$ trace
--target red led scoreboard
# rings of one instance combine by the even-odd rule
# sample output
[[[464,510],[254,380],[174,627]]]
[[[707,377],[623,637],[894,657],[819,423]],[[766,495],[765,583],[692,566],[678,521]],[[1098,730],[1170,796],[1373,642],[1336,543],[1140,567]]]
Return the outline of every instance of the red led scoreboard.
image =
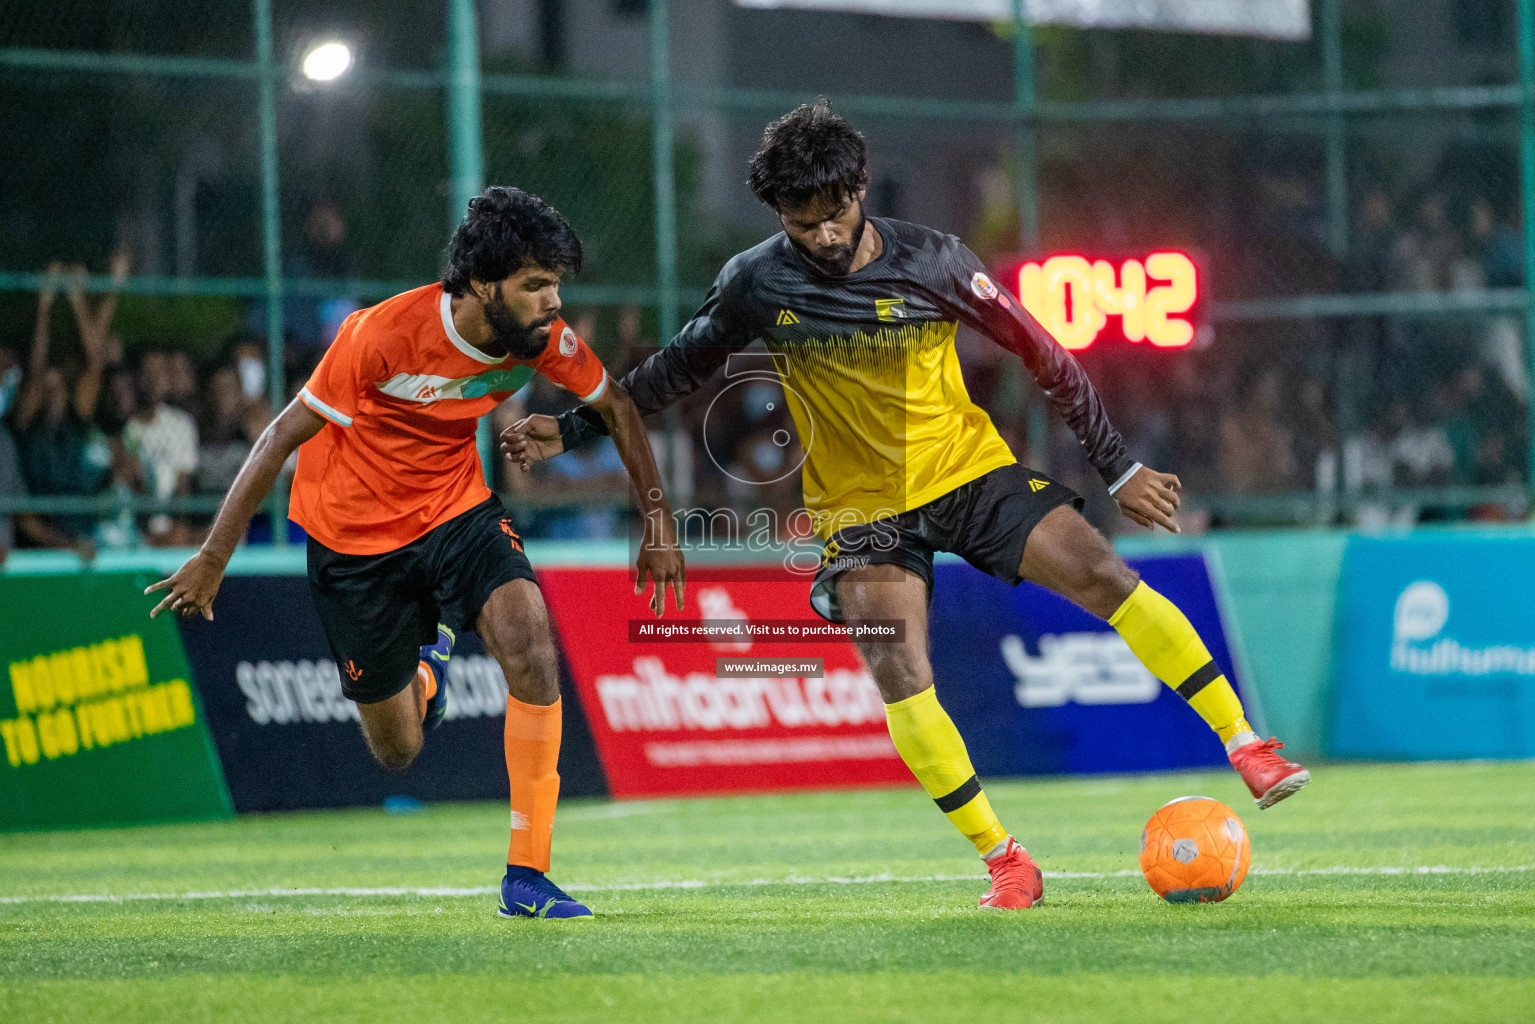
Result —
[[[1132,258],[1093,258],[1076,254],[1055,254],[1042,259],[1016,258],[1003,264],[999,275],[1016,293],[1025,307],[1064,347],[1074,351],[1085,350],[1101,339],[1112,338],[1162,349],[1184,349],[1194,344],[1202,326],[1201,279],[1194,258],[1180,251],[1159,251]]]

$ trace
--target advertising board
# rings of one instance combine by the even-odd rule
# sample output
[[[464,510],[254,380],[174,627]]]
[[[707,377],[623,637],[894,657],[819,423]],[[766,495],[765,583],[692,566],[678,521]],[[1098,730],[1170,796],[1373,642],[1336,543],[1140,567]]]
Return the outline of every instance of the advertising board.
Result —
[[[1535,621],[1528,612],[1535,597],[1535,537],[1455,535],[1350,539],[1344,558],[1335,640],[1334,711],[1327,750],[1335,756],[1416,759],[1535,756]]]
[[[882,700],[852,645],[809,611],[806,580],[781,568],[689,569],[686,616],[653,617],[622,568],[550,569],[539,575],[614,796],[628,797],[915,783],[889,738]],[[770,660],[774,676],[753,674],[753,660]],[[739,659],[731,675],[721,676],[720,658]]]
[[[978,773],[983,776],[1099,772],[1126,772],[1221,766],[1227,763],[1222,744],[1178,695],[1152,677],[1108,624],[1051,592],[1027,583],[1013,588],[958,562],[939,565],[931,616],[931,650],[939,697],[965,738]],[[1130,558],[1144,580],[1184,611],[1239,694],[1242,682],[1206,560],[1201,553]]]
[[[6,665],[6,678],[0,688],[0,829],[24,829],[228,817],[230,804],[175,626],[169,617],[148,618],[154,601],[141,592],[155,577],[148,573],[87,574],[0,579],[0,664]]]
[[[183,620],[182,634],[236,809],[240,812],[376,804],[390,797],[436,800],[506,799],[508,788],[504,756],[505,683],[500,669],[473,634],[462,635],[449,663],[447,715],[408,770],[388,771],[370,756],[360,731],[356,706],[342,696],[339,675],[302,576],[231,576],[222,584],[215,621]],[[565,796],[598,795],[605,791],[577,701],[565,694],[565,737],[560,765]]]

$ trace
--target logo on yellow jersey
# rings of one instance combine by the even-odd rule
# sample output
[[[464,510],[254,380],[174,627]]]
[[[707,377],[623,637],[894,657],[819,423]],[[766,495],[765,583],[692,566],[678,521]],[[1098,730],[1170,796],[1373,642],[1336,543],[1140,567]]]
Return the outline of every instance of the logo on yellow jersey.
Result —
[[[834,539],[827,542],[824,547],[821,563],[823,567],[829,565],[840,553],[840,544]]]
[[[1036,493],[1050,485],[1048,481],[1035,478],[1031,478],[1029,484],[1031,491]]]
[[[780,311],[777,320],[777,326],[781,326],[796,325],[800,323],[799,318],[789,309],[785,308]]]
[[[875,299],[877,316],[879,320],[888,322],[905,320],[904,298]]]

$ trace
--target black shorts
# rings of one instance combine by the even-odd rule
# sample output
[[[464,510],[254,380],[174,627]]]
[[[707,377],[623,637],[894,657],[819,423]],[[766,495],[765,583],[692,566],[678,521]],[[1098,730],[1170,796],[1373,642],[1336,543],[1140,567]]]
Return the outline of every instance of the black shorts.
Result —
[[[406,687],[416,674],[420,646],[435,642],[439,621],[456,632],[473,630],[484,605],[495,589],[515,579],[536,580],[511,520],[498,498],[492,497],[396,550],[371,556],[337,553],[311,538],[308,542],[308,577],[312,595],[340,673],[344,696],[360,704],[387,700]]]
[[[936,551],[954,552],[985,573],[1014,585],[1022,581],[1018,573],[1028,535],[1046,514],[1067,503],[1080,510],[1084,501],[1073,490],[1041,473],[1015,464],[1001,467],[963,485],[929,503],[895,516],[838,530],[826,543],[810,597],[811,608],[820,616],[836,623],[843,620],[836,593],[836,577],[850,569],[879,564],[895,564],[924,579],[930,601],[934,582],[933,558]]]

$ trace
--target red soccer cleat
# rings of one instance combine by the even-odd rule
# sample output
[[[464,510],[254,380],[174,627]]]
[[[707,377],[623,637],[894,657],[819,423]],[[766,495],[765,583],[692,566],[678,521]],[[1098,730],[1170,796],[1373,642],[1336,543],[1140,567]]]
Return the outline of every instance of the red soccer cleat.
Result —
[[[991,880],[991,888],[978,899],[980,908],[1025,909],[1040,901],[1043,894],[1042,871],[1023,848],[1010,836],[1004,851],[986,862]]]
[[[1303,788],[1311,779],[1309,772],[1301,765],[1287,760],[1275,752],[1285,745],[1271,737],[1269,741],[1248,743],[1230,754],[1228,759],[1247,785],[1260,809],[1266,809]]]

